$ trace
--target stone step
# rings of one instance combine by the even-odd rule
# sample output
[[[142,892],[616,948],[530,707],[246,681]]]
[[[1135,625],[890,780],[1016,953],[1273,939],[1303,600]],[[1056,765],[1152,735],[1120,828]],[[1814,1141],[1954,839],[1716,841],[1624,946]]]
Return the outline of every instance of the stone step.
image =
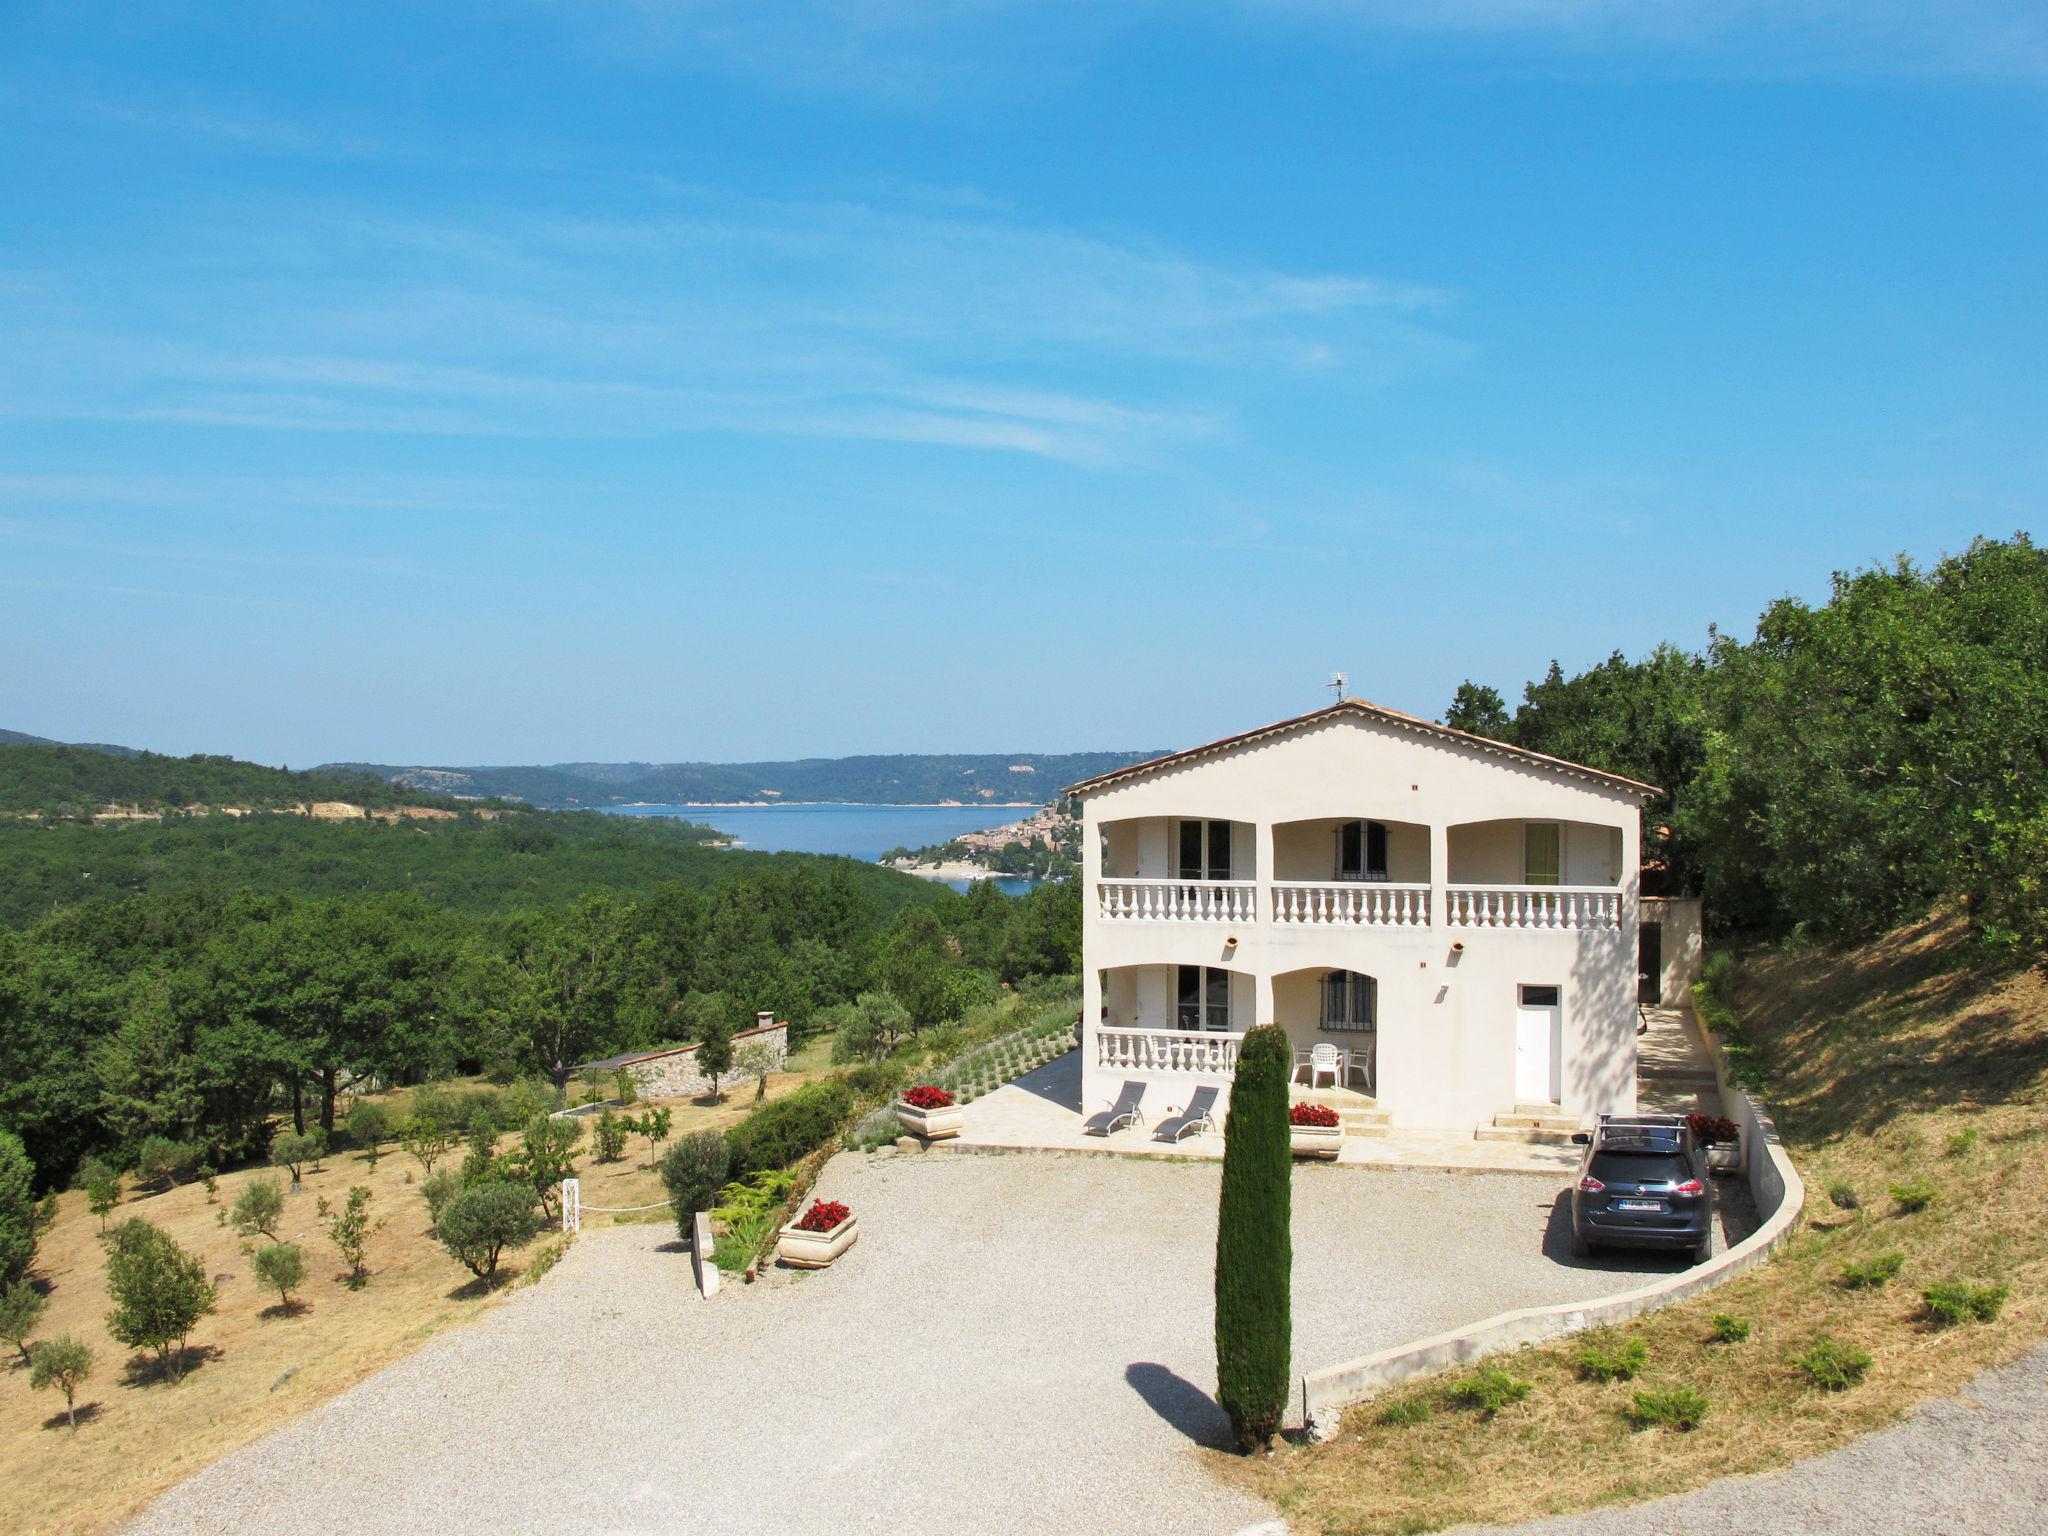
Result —
[[[1522,1112],[1504,1113],[1495,1116],[1494,1126],[1506,1129],[1575,1131],[1580,1128],[1576,1117],[1554,1113],[1540,1114]]]
[[[1576,1127],[1568,1129],[1543,1129],[1498,1125],[1475,1127],[1474,1140],[1486,1142],[1514,1142],[1532,1145],[1569,1146]]]

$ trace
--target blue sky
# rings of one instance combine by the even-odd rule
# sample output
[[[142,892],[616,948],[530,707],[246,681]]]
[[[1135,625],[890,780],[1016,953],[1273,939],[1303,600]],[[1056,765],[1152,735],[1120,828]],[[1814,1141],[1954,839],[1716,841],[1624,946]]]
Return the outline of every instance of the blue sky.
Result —
[[[1245,0],[1224,4],[562,0],[337,5],[13,0],[0,11],[0,726],[285,762],[751,758],[898,750],[1051,750],[1184,744],[1313,706],[1335,667],[1365,696],[1433,715],[1468,674],[1514,692],[1529,675],[1748,625],[1773,596],[1824,594],[1830,570],[2039,526],[2048,459],[2048,19],[2035,3]]]

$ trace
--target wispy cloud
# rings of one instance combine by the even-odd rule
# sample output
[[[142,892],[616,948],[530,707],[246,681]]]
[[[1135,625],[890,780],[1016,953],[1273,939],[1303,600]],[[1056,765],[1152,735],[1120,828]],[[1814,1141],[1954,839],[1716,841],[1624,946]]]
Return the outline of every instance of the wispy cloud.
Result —
[[[189,232],[182,246],[98,255],[69,277],[77,292],[24,311],[9,338],[22,365],[0,408],[25,414],[242,429],[606,438],[701,431],[780,433],[999,450],[1090,466],[1123,463],[1229,431],[1225,400],[1246,375],[1365,381],[1457,351],[1435,328],[1447,296],[1427,286],[1356,273],[1271,270],[981,209],[749,199],[700,188],[675,192],[625,218],[518,209],[431,220],[335,203],[274,205]],[[94,327],[81,294],[105,279],[139,293],[141,318],[114,332]],[[202,342],[181,318],[197,302],[210,314]]]

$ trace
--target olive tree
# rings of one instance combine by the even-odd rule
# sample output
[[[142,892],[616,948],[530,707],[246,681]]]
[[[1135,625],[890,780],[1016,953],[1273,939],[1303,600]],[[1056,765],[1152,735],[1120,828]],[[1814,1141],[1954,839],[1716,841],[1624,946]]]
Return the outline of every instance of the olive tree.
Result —
[[[237,1231],[245,1236],[259,1235],[275,1240],[284,1205],[283,1187],[275,1177],[259,1176],[249,1181],[238,1195],[231,1210],[231,1219]]]
[[[107,1317],[108,1332],[120,1343],[156,1352],[163,1373],[173,1384],[181,1378],[183,1351],[192,1327],[215,1310],[217,1295],[201,1258],[183,1251],[164,1231],[139,1218],[131,1218],[114,1230],[107,1270],[107,1287],[116,1305]]]
[[[47,1296],[24,1279],[0,1288],[0,1339],[12,1344],[19,1352],[23,1364],[32,1364],[27,1342],[47,1304]]]
[[[304,1283],[306,1267],[303,1251],[297,1243],[273,1242],[256,1250],[251,1259],[253,1273],[261,1282],[279,1293],[281,1308],[288,1313],[296,1308],[290,1292]]]
[[[446,1250],[488,1286],[494,1277],[503,1248],[523,1245],[537,1234],[541,1225],[529,1189],[505,1180],[493,1180],[458,1192],[444,1207],[437,1222],[437,1232]]]
[[[65,1399],[67,1420],[74,1433],[77,1426],[75,1395],[89,1376],[94,1362],[94,1353],[88,1345],[67,1333],[39,1343],[35,1351],[30,1380],[31,1389],[39,1390],[54,1387],[62,1391]]]

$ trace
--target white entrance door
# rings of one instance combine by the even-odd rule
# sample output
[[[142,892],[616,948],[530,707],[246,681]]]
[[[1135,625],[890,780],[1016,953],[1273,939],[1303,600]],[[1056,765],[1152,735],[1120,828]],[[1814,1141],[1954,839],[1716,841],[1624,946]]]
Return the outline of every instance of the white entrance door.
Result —
[[[1522,985],[1519,990],[1516,1024],[1516,1092],[1518,1103],[1558,1103],[1558,1048],[1561,1035],[1561,995],[1557,985]]]

